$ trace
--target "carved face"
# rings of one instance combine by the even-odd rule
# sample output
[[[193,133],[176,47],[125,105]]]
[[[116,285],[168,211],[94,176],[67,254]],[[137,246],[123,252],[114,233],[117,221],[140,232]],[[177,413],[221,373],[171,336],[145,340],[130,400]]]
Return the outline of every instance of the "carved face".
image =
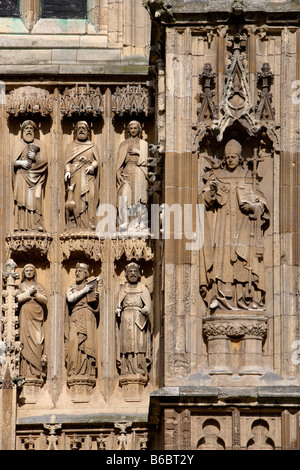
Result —
[[[76,133],[77,140],[82,141],[86,141],[88,138],[88,128],[83,124],[78,124],[77,128]]]
[[[238,154],[230,153],[226,155],[225,158],[227,169],[232,170],[233,170],[239,165],[240,159],[240,158]]]
[[[136,137],[138,136],[140,131],[140,127],[138,123],[136,122],[131,122],[128,127],[129,133],[131,136],[132,137]]]
[[[126,272],[128,282],[129,282],[132,284],[138,283],[140,275],[139,268],[134,266],[130,266],[132,267],[128,268],[127,273]]]
[[[22,132],[23,139],[26,143],[30,143],[33,142],[34,138],[34,126],[33,128],[32,124],[27,124],[23,129],[23,134]]]
[[[27,280],[32,280],[34,278],[35,274],[35,270],[33,266],[26,266],[24,269],[23,275],[24,273],[24,278]]]
[[[75,278],[77,283],[80,283],[87,279],[87,276],[88,278],[86,271],[84,269],[77,267],[75,273]]]

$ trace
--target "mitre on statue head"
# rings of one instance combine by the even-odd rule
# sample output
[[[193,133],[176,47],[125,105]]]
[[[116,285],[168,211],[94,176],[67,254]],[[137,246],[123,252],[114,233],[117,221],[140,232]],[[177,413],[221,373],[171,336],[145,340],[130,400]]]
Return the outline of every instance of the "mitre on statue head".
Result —
[[[242,149],[242,147],[240,143],[234,139],[232,139],[226,144],[225,149],[225,155],[233,154],[237,155],[241,155]]]

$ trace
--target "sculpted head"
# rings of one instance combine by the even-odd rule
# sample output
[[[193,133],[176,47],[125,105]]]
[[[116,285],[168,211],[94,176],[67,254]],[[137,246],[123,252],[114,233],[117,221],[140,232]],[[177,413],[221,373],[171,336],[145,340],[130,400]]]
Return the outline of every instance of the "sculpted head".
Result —
[[[33,142],[34,138],[34,133],[36,128],[36,124],[33,121],[29,120],[25,120],[21,125],[21,136],[23,140],[27,143],[29,143]]]
[[[76,265],[75,274],[75,278],[77,283],[80,283],[87,279],[89,275],[89,267],[87,264],[83,263],[77,263]]]
[[[29,281],[35,281],[36,279],[36,269],[34,265],[32,264],[26,264],[23,269],[22,274],[22,281],[28,280]]]
[[[90,129],[88,123],[85,121],[80,121],[75,125],[74,132],[74,139],[76,139],[83,142],[89,139],[90,135]]]
[[[131,263],[127,265],[125,274],[127,281],[131,284],[135,284],[140,281],[141,275],[139,265],[135,263]]]
[[[237,141],[233,139],[232,139],[226,144],[225,148],[225,152],[224,158],[226,166],[228,170],[233,170],[241,163],[242,159],[242,148],[241,144]]]
[[[127,130],[128,128],[128,133],[130,137],[139,137],[141,138],[142,129],[141,125],[138,121],[134,120],[128,124]]]

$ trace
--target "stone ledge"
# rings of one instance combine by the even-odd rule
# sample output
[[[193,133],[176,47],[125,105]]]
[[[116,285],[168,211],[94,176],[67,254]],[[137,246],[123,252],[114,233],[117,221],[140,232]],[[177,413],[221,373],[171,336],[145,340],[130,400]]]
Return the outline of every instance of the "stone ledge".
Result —
[[[113,75],[117,74],[130,75],[148,75],[149,71],[149,66],[148,57],[143,58],[145,59],[138,62],[134,60],[106,61],[108,62],[102,61],[96,64],[91,65],[79,64],[18,64],[10,65],[11,64],[1,65],[1,72],[2,76],[9,75],[13,75],[22,77],[24,75],[37,75],[41,76],[58,75],[80,75],[81,77],[84,75]]]
[[[61,414],[57,413],[59,414],[55,414],[55,423],[66,424],[99,424],[108,423],[123,422],[142,423],[147,423],[148,418],[148,414],[125,414],[113,413],[73,415]],[[19,418],[17,425],[26,425],[50,423],[52,418],[53,414],[48,415],[32,416],[24,418]]]
[[[266,386],[262,386],[248,387],[241,388],[233,387],[200,386],[184,386],[164,387],[151,393],[150,397],[155,399],[166,398],[166,399],[174,397],[183,398],[189,398],[187,397],[195,398],[208,397],[208,396],[223,400],[226,399],[251,399],[255,398],[258,400],[261,398],[286,398],[291,399],[296,398],[300,408],[300,385],[285,385],[280,386],[274,385]]]
[[[191,1],[186,0],[183,5],[182,0],[175,0],[172,2],[172,8],[173,14],[180,13],[188,13],[197,12],[201,13],[220,12],[229,13],[232,9],[233,0],[215,0],[212,2],[205,0],[189,0]],[[298,0],[292,0],[288,1],[284,0],[253,0],[250,2],[243,2],[243,12],[260,12],[281,13],[296,12],[300,11],[300,5]]]

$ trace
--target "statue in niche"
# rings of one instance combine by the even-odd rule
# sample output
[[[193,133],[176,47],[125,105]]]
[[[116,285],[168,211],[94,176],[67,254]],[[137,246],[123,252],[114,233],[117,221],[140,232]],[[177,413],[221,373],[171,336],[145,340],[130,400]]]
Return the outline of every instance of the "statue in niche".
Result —
[[[97,340],[96,335],[97,323],[97,319],[99,312],[99,293],[97,289],[97,285],[98,277],[88,282],[89,272],[89,266],[84,263],[77,263],[75,273],[76,282],[68,290],[66,296],[69,309],[68,323],[66,334],[67,338],[66,360],[68,376],[88,376],[92,378],[96,378],[96,369],[97,365],[96,356],[96,346]]]
[[[125,141],[120,144],[118,153],[116,173],[117,195],[117,203],[119,215],[119,231],[127,230],[128,226],[128,220],[127,215],[135,217],[136,223],[140,230],[148,230],[148,216],[146,206],[148,198],[147,188],[148,186],[148,143],[141,138],[142,132],[141,124],[137,121],[131,121],[128,125],[128,132],[129,136]]]
[[[45,363],[44,348],[44,329],[45,307],[47,303],[47,295],[43,286],[36,281],[36,269],[34,265],[30,264],[26,264],[22,272],[21,282],[16,297],[19,307],[20,341],[22,344],[20,370],[20,375],[26,378],[30,378],[45,379],[44,367]]]
[[[79,121],[76,125],[74,131],[74,141],[69,144],[66,150],[65,169],[66,195],[66,220],[68,228],[78,228],[82,229],[95,230],[96,226],[96,210],[98,202],[99,182],[99,152],[98,148],[94,143],[90,141],[90,128],[86,121]]]
[[[37,126],[32,120],[25,120],[21,126],[21,139],[17,141],[13,149],[13,180],[14,200],[15,230],[26,231],[44,231],[44,225],[42,211],[43,193],[48,163],[45,144],[34,138],[34,133]]]
[[[150,293],[147,287],[140,281],[141,275],[139,266],[135,263],[130,263],[126,268],[126,282],[120,287],[116,309],[117,325],[117,364],[120,371],[120,375],[137,374],[142,376],[148,379],[148,370],[151,360],[151,323],[150,319],[151,311],[151,300]]]
[[[211,169],[208,175],[203,178],[205,184],[199,195],[199,202],[205,206],[204,231],[204,246],[200,251],[200,291],[204,300],[211,312],[217,309],[226,310],[264,310],[265,302],[264,268],[263,249],[263,231],[269,219],[269,213],[265,198],[258,188],[256,180],[256,168],[252,173],[244,167],[241,144],[232,138],[225,147],[225,155],[219,167]]]

